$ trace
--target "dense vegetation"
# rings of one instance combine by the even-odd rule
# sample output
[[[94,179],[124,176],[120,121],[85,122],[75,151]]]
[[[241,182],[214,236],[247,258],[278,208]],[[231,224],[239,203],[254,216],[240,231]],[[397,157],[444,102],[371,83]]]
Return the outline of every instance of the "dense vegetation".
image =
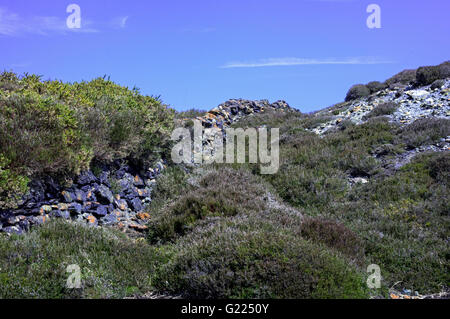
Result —
[[[173,111],[163,104],[158,98],[140,95],[137,88],[130,90],[104,78],[98,78],[89,82],[72,83],[64,83],[60,81],[41,81],[40,77],[35,75],[25,75],[20,77],[10,72],[3,72],[0,76],[0,159],[0,202],[4,205],[14,205],[14,199],[26,190],[26,181],[30,178],[47,174],[59,176],[69,176],[89,167],[93,159],[100,161],[111,161],[117,159],[126,159],[143,166],[163,155],[161,153],[167,151],[170,133],[173,125]]]
[[[424,292],[438,291],[450,282],[448,267],[449,206],[450,183],[449,174],[450,153],[431,153],[418,156],[410,163],[397,170],[373,156],[382,149],[388,160],[411,148],[436,142],[442,137],[450,135],[450,121],[443,119],[422,119],[402,128],[390,123],[382,116],[372,118],[364,125],[343,127],[339,130],[331,131],[322,138],[298,128],[311,120],[299,115],[295,121],[278,121],[286,115],[265,115],[240,122],[239,126],[251,126],[275,123],[281,126],[282,135],[280,155],[281,165],[278,174],[263,176],[276,190],[282,199],[312,217],[321,218],[345,225],[364,247],[363,265],[374,263],[380,265],[385,284],[392,285],[399,280],[403,287]],[[349,185],[347,177],[364,177],[370,179],[370,183]],[[248,169],[258,170],[257,166]],[[347,233],[340,231],[343,237]]]

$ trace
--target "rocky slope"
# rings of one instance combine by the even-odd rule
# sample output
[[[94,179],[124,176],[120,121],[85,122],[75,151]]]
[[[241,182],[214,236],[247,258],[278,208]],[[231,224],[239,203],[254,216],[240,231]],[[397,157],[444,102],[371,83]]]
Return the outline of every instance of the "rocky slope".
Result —
[[[328,121],[311,130],[319,135],[323,134],[345,120],[349,120],[356,124],[361,124],[367,122],[366,116],[380,105],[387,103],[394,103],[396,108],[392,114],[386,114],[390,121],[396,123],[403,125],[407,125],[419,119],[428,117],[445,118],[450,118],[450,77],[442,82],[442,86],[436,87],[430,85],[416,88],[411,85],[403,88],[399,87],[393,89],[389,88],[380,91],[365,98],[340,104],[324,111],[320,111],[316,113],[317,116],[330,115],[334,118]]]

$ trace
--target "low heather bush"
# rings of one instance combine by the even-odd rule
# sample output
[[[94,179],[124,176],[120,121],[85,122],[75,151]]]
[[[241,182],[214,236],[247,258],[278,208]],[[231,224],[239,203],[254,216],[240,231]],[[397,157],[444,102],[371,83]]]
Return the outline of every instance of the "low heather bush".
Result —
[[[371,81],[366,85],[368,89],[369,89],[371,94],[382,90],[388,87],[387,86],[387,85],[378,81]]]
[[[365,85],[361,84],[357,84],[353,86],[352,86],[347,93],[345,99],[345,101],[349,101],[357,99],[368,96],[371,94],[370,89]]]
[[[412,84],[416,81],[416,74],[417,70],[416,69],[413,69],[409,70],[404,70],[395,75],[388,79],[384,82],[387,86],[389,86],[397,84],[407,85]]]
[[[317,242],[323,243],[329,247],[338,251],[348,256],[357,262],[362,262],[364,254],[363,241],[352,231],[344,225],[333,220],[322,218],[308,218],[301,224],[301,235],[305,238]]]
[[[408,149],[412,149],[424,145],[432,144],[438,142],[441,138],[446,137],[450,135],[450,120],[446,119],[438,118],[423,118],[417,120],[401,129],[400,129],[398,138],[400,142],[405,144]]]
[[[378,105],[370,112],[365,116],[366,119],[379,116],[389,115],[393,114],[397,109],[399,105],[394,102],[385,102],[387,103],[382,103]]]
[[[427,85],[431,84],[435,81],[440,79],[444,79],[450,77],[450,61],[448,61],[436,66],[427,66],[421,67],[417,69],[416,81],[418,85]]]
[[[367,289],[363,278],[358,270],[343,259],[321,246],[305,240],[300,237],[284,233],[255,219],[235,219],[221,222],[182,239],[177,246],[179,251],[174,259],[156,275],[157,288],[192,298],[362,298],[367,297]]]

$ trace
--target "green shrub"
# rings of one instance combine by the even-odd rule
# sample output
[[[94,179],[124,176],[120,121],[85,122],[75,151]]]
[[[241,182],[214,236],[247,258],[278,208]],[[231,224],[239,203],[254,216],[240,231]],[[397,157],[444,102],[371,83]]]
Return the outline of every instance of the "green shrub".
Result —
[[[399,132],[399,141],[405,144],[408,149],[412,149],[424,145],[432,144],[438,142],[441,138],[446,137],[450,135],[450,120],[446,119],[438,118],[423,118],[417,120],[401,129]]]
[[[9,97],[0,97],[0,130],[2,134],[0,138],[0,148],[3,154],[10,162],[10,169],[20,174],[30,176],[42,173],[54,173],[62,170],[77,172],[88,167],[92,155],[87,147],[83,145],[83,134],[79,129],[79,124],[72,109],[66,105],[58,103],[50,98],[45,98],[32,91],[21,94],[12,93]]]
[[[427,85],[431,84],[435,81],[440,79],[444,79],[450,76],[450,62],[448,61],[436,66],[426,66],[418,68],[417,71],[416,80],[418,85]]]
[[[301,224],[301,235],[305,238],[317,243],[322,243],[333,249],[334,249],[350,257],[358,262],[362,261],[364,254],[364,244],[358,236],[344,225],[333,220],[322,218],[308,218]]]
[[[179,294],[189,298],[362,298],[367,297],[366,285],[360,273],[343,259],[335,255],[323,247],[301,238],[271,229],[270,225],[262,225],[256,220],[234,220],[224,221],[182,240],[177,246],[179,252],[174,259],[157,274],[157,288]]]
[[[345,101],[349,101],[357,99],[368,96],[370,95],[370,91],[368,87],[365,85],[361,84],[357,84],[357,85],[352,86],[347,93],[345,99]]]
[[[412,69],[410,70],[404,70],[395,75],[388,79],[384,82],[387,86],[398,84],[408,85],[414,83],[416,79],[416,74],[417,70],[416,69]]]
[[[380,116],[389,115],[393,114],[397,109],[399,105],[394,102],[385,102],[387,103],[382,103],[378,105],[370,112],[366,115],[365,114],[365,119]]]
[[[166,258],[155,249],[143,243],[135,243],[121,233],[106,229],[96,229],[59,220],[50,222],[35,228],[25,235],[8,237],[0,233],[0,298],[122,298],[129,294],[138,291],[142,294],[149,291],[152,286],[151,277],[155,270],[156,266],[165,262]],[[78,264],[81,272],[81,289],[67,289],[66,283],[70,273],[66,272],[67,265]]]
[[[191,231],[198,226],[198,223],[208,218],[234,216],[238,214],[262,209],[264,205],[260,198],[264,192],[264,188],[257,184],[257,179],[247,172],[242,170],[238,171],[227,168],[221,168],[221,169],[209,171],[204,176],[200,177],[198,187],[189,191],[185,187],[185,192],[181,192],[176,201],[168,205],[159,211],[154,211],[154,216],[149,224],[149,239],[152,243],[173,241]]]
[[[432,157],[428,163],[428,167],[430,171],[430,176],[440,183],[442,183],[445,185],[450,186],[450,152],[440,153],[436,154]]]
[[[384,83],[382,83],[378,81],[371,81],[366,85],[368,89],[369,89],[371,94],[382,90],[386,88],[388,86]]]
[[[184,111],[176,112],[175,114],[175,118],[178,119],[195,119],[195,118],[204,116],[207,112],[208,111],[196,109],[194,108],[195,109],[191,109]]]
[[[161,157],[167,157],[170,150],[170,134],[173,127],[173,110],[168,109],[158,98],[141,95],[137,89],[130,90],[103,78],[95,79],[89,82],[65,83],[58,81],[41,81],[40,77],[35,75],[25,75],[20,77],[10,72],[3,72],[0,76],[0,132],[0,147],[2,155],[8,163],[6,169],[16,176],[34,177],[47,174],[57,175],[76,174],[88,168],[92,159],[101,162],[117,159],[126,159],[135,164],[147,166]]]
[[[19,175],[15,174],[5,167],[9,166],[9,161],[0,153],[0,207],[7,208],[15,208],[17,202],[27,189],[27,185],[29,181],[26,177]]]

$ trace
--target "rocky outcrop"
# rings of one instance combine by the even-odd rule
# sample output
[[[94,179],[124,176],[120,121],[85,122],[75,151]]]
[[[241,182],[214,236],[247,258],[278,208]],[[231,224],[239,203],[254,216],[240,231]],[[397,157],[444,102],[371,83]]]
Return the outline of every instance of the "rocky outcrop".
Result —
[[[204,160],[208,161],[210,159],[214,156],[214,142],[216,137],[220,132],[225,141],[226,135],[226,129],[236,122],[245,117],[261,113],[270,109],[279,111],[280,112],[299,112],[297,109],[291,108],[287,102],[281,100],[271,103],[267,100],[259,100],[255,101],[242,99],[231,99],[214,108],[203,116],[195,118],[195,119],[200,121],[203,129],[203,140],[202,149],[194,149],[192,160],[194,163],[194,154],[202,152]],[[184,119],[185,122],[191,119]]]
[[[286,102],[281,100],[271,103],[267,100],[254,101],[242,99],[230,99],[209,111],[204,116],[195,118],[201,121],[203,127],[206,128],[216,127],[221,129],[232,124],[234,122],[245,116],[256,113],[261,113],[268,109],[283,110],[283,111],[288,110],[295,111]]]
[[[142,231],[146,229],[145,223],[150,216],[144,211],[144,206],[151,201],[151,193],[156,181],[155,179],[165,167],[164,162],[158,162],[155,168],[151,168],[146,172],[138,172],[129,166],[117,164],[102,168],[96,175],[91,171],[84,172],[71,181],[69,187],[63,187],[52,178],[48,177],[44,179],[32,181],[29,186],[29,192],[23,197],[17,210],[0,210],[0,232],[20,234],[28,230],[34,225],[42,224],[53,218],[61,218],[73,220],[93,226],[106,225],[114,225],[123,230]]]
[[[378,106],[384,103],[392,102],[398,105],[398,107],[393,114],[386,115],[391,121],[403,125],[408,125],[418,119],[429,117],[450,118],[450,77],[445,80],[442,80],[439,85],[430,85],[418,88],[410,86],[391,88],[385,89],[364,98],[339,105],[339,108],[330,108],[324,111],[317,112],[316,115],[331,115],[333,119],[322,124],[311,130],[317,134],[321,135],[338,125],[345,120],[349,120],[356,124],[361,124],[367,121],[366,116]]]

